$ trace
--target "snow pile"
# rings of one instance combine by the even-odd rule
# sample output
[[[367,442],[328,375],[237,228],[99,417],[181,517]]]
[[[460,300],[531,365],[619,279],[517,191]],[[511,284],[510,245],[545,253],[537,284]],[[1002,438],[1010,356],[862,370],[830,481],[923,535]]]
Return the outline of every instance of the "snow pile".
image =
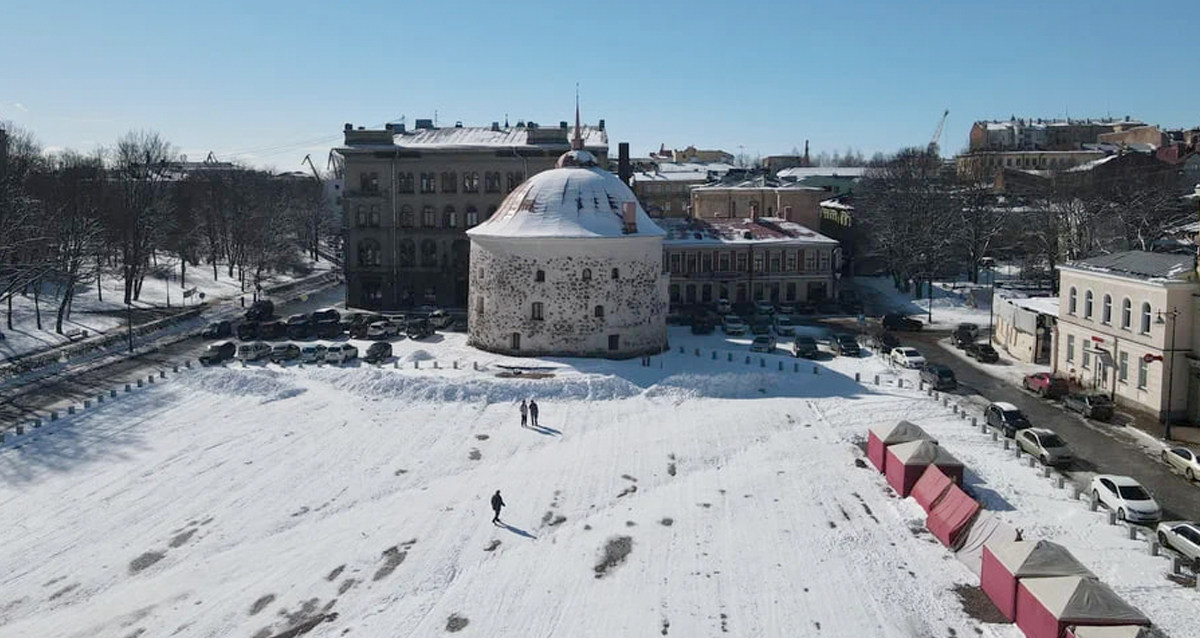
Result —
[[[264,403],[296,397],[305,392],[305,388],[299,387],[295,382],[294,376],[284,374],[273,369],[261,368],[244,369],[219,367],[202,369],[192,376],[192,384],[196,389],[216,395],[259,398]]]
[[[403,358],[403,362],[428,361],[437,358],[424,349],[419,349],[410,353]]]
[[[630,381],[616,377],[596,375],[570,375],[540,379],[502,378],[481,375],[457,376],[398,374],[387,369],[361,368],[325,368],[311,371],[312,377],[363,397],[425,403],[447,403],[464,402],[488,404],[518,402],[522,399],[556,400],[603,401],[635,397],[642,393],[642,389]]]
[[[645,393],[647,397],[695,398],[699,397],[729,399],[770,396],[787,377],[782,377],[776,373],[758,373],[729,372],[713,374],[681,373],[668,376],[649,388]]]

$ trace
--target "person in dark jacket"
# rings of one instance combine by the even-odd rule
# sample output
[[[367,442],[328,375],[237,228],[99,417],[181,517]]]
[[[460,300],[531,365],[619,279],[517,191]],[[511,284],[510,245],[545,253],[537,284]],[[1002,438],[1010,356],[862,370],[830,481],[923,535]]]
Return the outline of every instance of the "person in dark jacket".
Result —
[[[529,403],[529,412],[533,428],[534,427],[538,427],[538,421],[539,409],[537,404],[535,400],[531,399]]]
[[[494,516],[492,520],[493,524],[498,524],[500,521],[500,509],[506,505],[501,497],[500,490],[497,490],[491,498],[491,505],[494,512]]]
[[[528,407],[525,400],[522,400],[519,408],[521,417],[521,426],[526,428],[527,424]]]

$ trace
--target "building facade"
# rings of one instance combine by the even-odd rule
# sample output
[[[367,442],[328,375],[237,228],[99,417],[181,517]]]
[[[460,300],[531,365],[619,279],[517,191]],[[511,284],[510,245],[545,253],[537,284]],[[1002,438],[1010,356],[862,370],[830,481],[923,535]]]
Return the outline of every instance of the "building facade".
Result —
[[[1094,144],[1101,141],[1100,137],[1105,134],[1115,133],[1146,126],[1143,122],[1126,117],[1122,119],[1084,119],[1080,120],[1026,119],[1013,117],[1009,120],[979,121],[974,123],[969,135],[969,152],[987,151],[1046,150],[1068,151],[1080,149],[1084,144]]]
[[[969,175],[992,176],[1005,169],[1039,171],[1058,171],[1070,169],[1104,157],[1108,155],[1104,150],[1075,150],[1073,151],[985,151],[966,153],[955,158],[957,172],[961,175]]]
[[[663,267],[670,275],[668,294],[673,307],[712,303],[719,299],[727,299],[734,303],[745,303],[760,300],[782,303],[816,302],[834,296],[841,256],[838,242],[806,227],[778,218],[716,219],[659,220],[667,234],[663,242]]]
[[[343,145],[336,150],[344,159],[343,220],[347,306],[375,309],[402,309],[427,304],[466,308],[468,296],[469,246],[466,230],[488,219],[506,196],[530,176],[553,167],[559,156],[570,149],[565,121],[553,128],[520,121],[515,127],[493,123],[491,127],[435,127],[431,120],[417,120],[414,129],[390,125],[382,130],[367,130],[346,125]],[[602,119],[599,126],[582,128],[585,147],[601,161],[607,162],[607,135]]]
[[[1109,394],[1117,404],[1159,415],[1195,422],[1200,416],[1200,376],[1195,353],[1198,285],[1193,255],[1132,251],[1087,259],[1061,266],[1058,326],[1054,371],[1090,390]]]
[[[758,176],[745,179],[730,179],[692,188],[692,216],[701,219],[732,219],[781,218],[808,228],[819,228],[821,216],[819,204],[823,200],[834,196],[822,188],[802,186],[765,176]]]

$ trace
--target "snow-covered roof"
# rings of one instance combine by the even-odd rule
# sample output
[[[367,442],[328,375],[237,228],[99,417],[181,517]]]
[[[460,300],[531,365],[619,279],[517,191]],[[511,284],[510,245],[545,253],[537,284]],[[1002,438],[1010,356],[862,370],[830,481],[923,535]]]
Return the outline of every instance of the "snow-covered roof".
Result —
[[[955,457],[935,443],[927,440],[919,440],[903,443],[895,444],[888,447],[888,452],[896,457],[903,465],[922,465],[957,466],[963,465]]]
[[[1049,541],[1016,541],[987,544],[988,549],[1008,572],[1018,577],[1036,577],[1079,576],[1095,578],[1094,574],[1078,561],[1065,547]]]
[[[765,244],[801,246],[822,245],[837,245],[837,241],[797,223],[778,218],[761,217],[756,220],[745,218],[723,219],[688,219],[672,218],[656,220],[666,233],[663,246],[754,244]]]
[[[1059,297],[1031,297],[1027,298],[1012,298],[1007,301],[1018,307],[1040,314],[1058,317],[1059,307]]]
[[[1185,280],[1189,278],[1194,268],[1194,254],[1158,253],[1143,251],[1126,251],[1118,253],[1094,257],[1073,262],[1059,267],[1063,269],[1105,273],[1146,280]]]
[[[396,131],[392,137],[392,144],[351,143],[339,149],[352,151],[357,148],[393,147],[421,149],[446,149],[532,147],[569,148],[571,131],[543,127],[535,129],[527,126],[502,128],[480,127],[454,127],[408,130],[402,133]],[[607,132],[599,127],[583,126],[580,133],[586,149],[607,150],[608,146]]]
[[[1129,624],[1151,624],[1146,616],[1120,598],[1111,588],[1097,580],[1078,576],[1035,578],[1022,580],[1021,584],[1059,621],[1089,623],[1118,621]]]
[[[868,169],[865,167],[793,167],[779,170],[777,176],[781,178],[792,179],[802,179],[810,177],[834,177],[857,178],[863,177]]]
[[[1091,170],[1121,156],[1113,154],[1115,155],[1110,155],[1086,162],[1077,166],[1068,169],[1067,172],[1082,172]]]
[[[844,211],[853,211],[855,210],[853,206],[845,203],[836,198],[834,199],[824,200],[819,203],[818,207]]]
[[[937,444],[937,440],[917,425],[907,420],[903,420],[892,424],[882,424],[869,429],[886,445],[922,440],[928,440]]]
[[[1016,411],[1020,410],[1014,405],[1010,403],[1006,402],[994,402],[993,405],[1005,412]]]
[[[646,171],[633,173],[632,178],[633,182],[692,182],[703,183],[709,181],[709,172],[687,171],[654,172]]]
[[[733,169],[733,165],[727,163],[719,162],[660,162],[658,165],[658,170],[665,173],[674,172],[704,172],[725,173]]]
[[[607,238],[663,236],[664,232],[643,210],[632,191],[613,174],[597,167],[563,167],[537,173],[508,195],[490,218],[466,232],[473,237],[544,238]],[[622,204],[632,201],[636,207],[636,232],[626,234],[623,221]]]

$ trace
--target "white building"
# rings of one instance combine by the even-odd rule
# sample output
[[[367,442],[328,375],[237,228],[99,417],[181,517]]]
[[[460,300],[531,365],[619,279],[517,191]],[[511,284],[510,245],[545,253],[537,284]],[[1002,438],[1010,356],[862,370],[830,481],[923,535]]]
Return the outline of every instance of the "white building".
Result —
[[[663,232],[638,204],[634,193],[614,175],[598,167],[592,154],[578,147],[559,158],[558,167],[533,176],[509,195],[490,219],[466,232],[471,239],[469,342],[480,349],[511,355],[628,357],[657,352],[667,347],[667,277],[663,272]]]

